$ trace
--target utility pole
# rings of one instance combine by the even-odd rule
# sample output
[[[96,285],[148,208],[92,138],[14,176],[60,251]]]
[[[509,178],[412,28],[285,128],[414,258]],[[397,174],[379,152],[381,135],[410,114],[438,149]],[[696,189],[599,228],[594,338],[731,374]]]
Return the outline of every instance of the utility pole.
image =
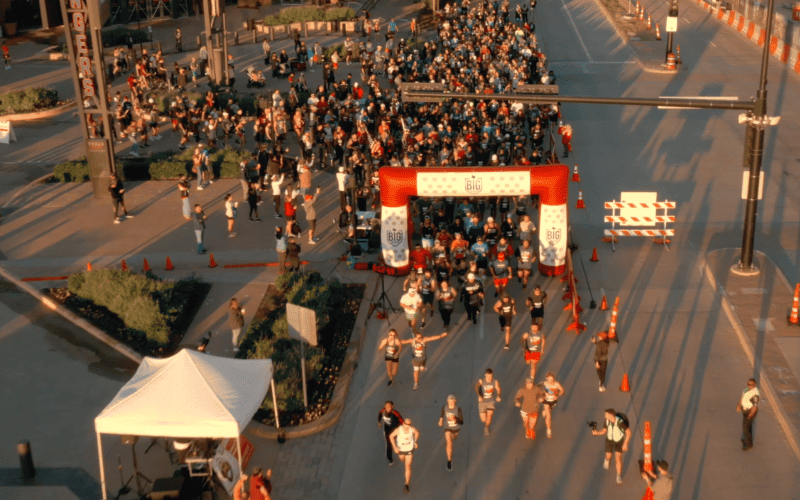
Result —
[[[748,123],[745,138],[745,151],[743,165],[749,171],[741,259],[738,265],[734,265],[732,269],[734,273],[745,275],[756,275],[760,272],[753,264],[753,258],[759,188],[763,155],[764,138],[766,126],[777,125],[781,117],[767,117],[767,76],[769,56],[769,50],[774,14],[774,0],[769,0],[768,4],[765,30],[766,34],[762,55],[760,80],[754,107],[752,111],[740,116],[739,123]]]

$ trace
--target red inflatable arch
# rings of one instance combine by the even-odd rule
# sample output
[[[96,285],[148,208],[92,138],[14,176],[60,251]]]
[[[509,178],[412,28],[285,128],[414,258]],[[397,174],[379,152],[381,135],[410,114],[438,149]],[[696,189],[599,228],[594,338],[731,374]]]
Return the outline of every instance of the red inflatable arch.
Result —
[[[567,208],[569,168],[563,164],[537,167],[427,168],[382,167],[380,171],[381,215],[381,239],[383,256],[387,265],[398,267],[408,266],[409,257],[409,243],[408,230],[409,224],[408,205],[410,196],[433,197],[456,196],[515,196],[539,194],[541,203],[539,225],[539,271],[546,275],[558,275],[564,272],[566,263],[567,237]]]

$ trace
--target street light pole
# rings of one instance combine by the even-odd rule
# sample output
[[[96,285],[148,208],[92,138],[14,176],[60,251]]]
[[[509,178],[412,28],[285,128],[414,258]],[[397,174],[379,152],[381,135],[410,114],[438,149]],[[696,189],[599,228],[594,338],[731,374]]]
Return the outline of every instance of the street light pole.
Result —
[[[738,272],[751,275],[758,274],[758,270],[753,264],[753,257],[759,187],[763,155],[765,128],[772,122],[767,115],[767,76],[769,56],[769,51],[774,13],[774,0],[769,0],[768,4],[765,29],[766,33],[762,55],[760,81],[754,108],[752,112],[746,116],[747,128],[745,139],[745,151],[744,166],[749,168],[749,178],[745,214],[741,259],[738,265]]]

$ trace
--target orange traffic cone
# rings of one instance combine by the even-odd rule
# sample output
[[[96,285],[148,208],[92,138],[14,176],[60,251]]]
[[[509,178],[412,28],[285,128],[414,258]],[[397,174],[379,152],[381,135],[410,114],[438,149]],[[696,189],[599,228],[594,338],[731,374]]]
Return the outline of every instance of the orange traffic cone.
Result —
[[[86,270],[88,271],[92,271],[92,265],[89,261],[86,266]]]
[[[601,303],[599,310],[603,311],[608,310],[608,305],[607,300],[605,295],[603,295]]]
[[[791,312],[788,318],[788,324],[791,326],[800,326],[800,321],[798,318],[798,310],[800,306],[800,284],[797,284],[795,289]]]
[[[645,471],[652,472],[653,470],[652,454],[651,435],[651,426],[649,421],[646,420],[644,428],[644,436],[643,440],[644,446],[644,453],[643,470]]]
[[[651,14],[650,16],[648,13],[647,20],[647,24],[646,29],[651,31],[652,27]]]
[[[572,177],[572,181],[575,182],[581,182],[578,170],[578,166],[579,165],[575,164],[573,173]]]
[[[129,270],[127,265],[125,259],[122,259],[121,264],[121,270],[123,271],[127,271]]]
[[[622,383],[620,387],[620,391],[625,392],[630,392],[629,378],[628,377],[627,373],[625,373],[623,377]]]
[[[582,195],[582,190],[579,190],[579,197],[577,201],[576,208],[579,209],[583,209],[585,208],[585,204]]]
[[[644,21],[644,7],[643,4],[640,10],[639,21]]]
[[[143,264],[143,272],[146,272],[151,271],[151,268],[146,258],[145,257]]]
[[[209,267],[213,268],[217,267],[217,264],[214,257],[213,253],[211,253],[210,256]]]
[[[167,256],[165,270],[172,270],[174,269],[173,265],[169,256]]]
[[[656,23],[656,40],[662,40],[660,32],[659,25],[660,24]]]
[[[608,335],[609,340],[617,341],[616,328],[617,319],[619,303],[619,297],[616,297],[614,307],[612,311],[611,321],[610,323]]]
[[[590,260],[593,262],[598,262],[599,260],[599,258],[597,253],[597,249],[598,248],[594,247],[592,255]]]

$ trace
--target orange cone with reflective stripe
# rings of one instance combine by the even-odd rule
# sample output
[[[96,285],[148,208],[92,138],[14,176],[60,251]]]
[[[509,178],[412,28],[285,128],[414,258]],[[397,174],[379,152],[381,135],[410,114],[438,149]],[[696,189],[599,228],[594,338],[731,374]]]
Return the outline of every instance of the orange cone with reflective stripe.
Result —
[[[658,23],[656,23],[656,40],[660,41],[661,40],[662,40]]]
[[[629,378],[628,377],[627,373],[625,373],[623,377],[622,383],[620,387],[620,391],[623,392],[630,392]]]
[[[576,206],[576,208],[580,209],[584,209],[585,208],[585,204],[582,195],[582,190],[579,191],[579,197]]]
[[[580,178],[577,164],[575,164],[573,173],[572,177],[572,181],[575,182],[580,182]]]
[[[647,30],[651,30],[652,28],[652,24],[651,15],[648,14],[647,19],[647,24],[646,28]]]
[[[143,264],[143,272],[146,272],[151,271],[151,268],[146,258],[145,257]]]
[[[129,270],[127,265],[125,259],[122,259],[121,264],[121,270],[123,271],[127,271]]]
[[[603,311],[608,310],[608,305],[607,300],[605,295],[603,295],[601,303],[599,310]]]
[[[794,296],[792,304],[791,312],[788,318],[788,324],[791,326],[800,326],[800,321],[798,318],[798,310],[800,307],[800,284],[797,284],[795,289]]]
[[[598,262],[599,260],[599,258],[597,253],[597,249],[598,248],[594,247],[592,255],[590,260],[593,262]]]
[[[608,336],[609,340],[613,340],[617,341],[616,327],[619,303],[619,297],[616,297],[614,307],[612,311],[611,320],[609,328]]]
[[[217,264],[214,257],[213,253],[210,254],[209,267],[213,268],[217,267]]]
[[[93,269],[92,270],[92,265],[89,261],[86,266],[86,270],[88,271],[92,271]]]
[[[167,256],[165,270],[172,270],[174,269],[173,265],[169,256]]]
[[[644,436],[643,440],[644,444],[644,453],[643,470],[645,471],[652,472],[653,470],[652,454],[651,435],[651,426],[649,421],[646,421],[644,427]]]

